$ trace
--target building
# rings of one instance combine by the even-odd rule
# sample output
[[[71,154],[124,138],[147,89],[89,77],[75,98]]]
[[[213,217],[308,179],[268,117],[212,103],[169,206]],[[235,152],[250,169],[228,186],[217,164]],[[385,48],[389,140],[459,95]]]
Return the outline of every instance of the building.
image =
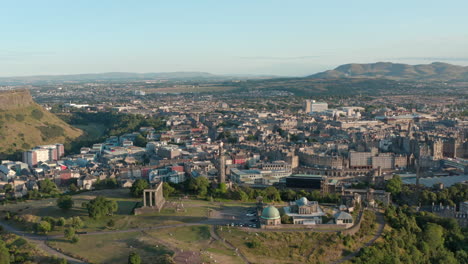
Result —
[[[180,171],[173,167],[165,167],[167,168],[157,169],[151,170],[148,175],[149,181],[158,183],[161,182],[171,182],[177,184],[182,182],[185,181],[185,174],[184,170]]]
[[[296,174],[295,174],[288,177],[286,177],[286,187],[292,188],[313,189],[321,189],[321,184],[322,180],[326,177],[319,175]]]
[[[53,145],[48,145],[38,146],[34,148],[23,153],[23,162],[28,164],[30,166],[36,166],[40,162],[56,161],[63,157],[65,153],[64,152],[64,148],[63,144],[57,144]]]
[[[353,217],[349,214],[345,212],[341,211],[340,211],[334,215],[334,220],[336,224],[341,225],[345,225],[347,229],[353,225]]]
[[[295,201],[290,202],[290,206],[284,208],[284,213],[293,218],[293,223],[296,224],[312,225],[317,224],[322,224],[322,218],[325,214],[321,209],[317,201],[308,201],[307,197],[303,197]]]
[[[305,107],[304,105],[305,109],[304,108],[305,112],[306,113],[311,113],[312,107],[312,100],[308,99],[306,100],[305,101]]]
[[[375,155],[371,152],[362,152],[350,151],[349,154],[349,166],[350,168],[361,169],[367,169],[372,168],[372,157]]]
[[[264,208],[260,217],[260,224],[263,226],[268,225],[266,226],[275,225],[281,225],[281,220],[280,213],[276,207],[270,205]]]
[[[231,168],[230,172],[231,176],[231,180],[234,182],[246,184],[257,185],[271,185],[280,182],[280,180],[287,177],[291,175],[291,170],[260,170],[256,169],[244,170],[240,170],[236,168]]]
[[[311,105],[311,109],[310,113],[316,113],[323,112],[327,110],[328,110],[328,104],[324,102],[317,102],[314,100],[313,99]]]

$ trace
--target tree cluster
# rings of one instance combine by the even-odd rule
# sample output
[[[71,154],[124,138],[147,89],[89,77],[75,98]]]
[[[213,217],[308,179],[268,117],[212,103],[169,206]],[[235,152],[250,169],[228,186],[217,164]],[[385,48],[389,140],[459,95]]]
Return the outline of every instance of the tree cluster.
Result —
[[[118,205],[116,201],[108,199],[102,196],[99,196],[87,203],[86,204],[86,209],[87,207],[89,217],[93,218],[94,219],[98,219],[104,216],[109,216],[111,215],[118,210]]]
[[[353,263],[438,263],[442,264],[461,263],[468,263],[468,234],[467,230],[461,230],[456,219],[442,218],[430,213],[422,212],[416,212],[406,206],[395,208],[391,206],[386,209],[385,215],[386,219],[392,230],[384,233],[384,241],[362,249],[358,257],[354,259]]]

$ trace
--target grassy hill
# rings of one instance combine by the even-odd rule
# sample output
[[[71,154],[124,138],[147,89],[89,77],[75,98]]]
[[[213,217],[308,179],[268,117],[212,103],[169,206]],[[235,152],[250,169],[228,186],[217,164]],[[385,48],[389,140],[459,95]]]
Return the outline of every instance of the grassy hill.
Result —
[[[63,121],[34,102],[28,90],[16,90],[14,91],[4,91],[0,92],[0,158],[4,158],[11,155],[38,145],[53,143],[63,143],[76,138],[82,135],[82,131],[67,124]]]
[[[429,64],[413,65],[385,62],[376,62],[378,63],[362,64],[348,64],[342,65],[334,69],[312,75],[308,77],[315,78],[382,78],[398,80],[413,80],[440,81],[461,80],[468,81],[468,67],[461,66],[438,62],[436,62]]]

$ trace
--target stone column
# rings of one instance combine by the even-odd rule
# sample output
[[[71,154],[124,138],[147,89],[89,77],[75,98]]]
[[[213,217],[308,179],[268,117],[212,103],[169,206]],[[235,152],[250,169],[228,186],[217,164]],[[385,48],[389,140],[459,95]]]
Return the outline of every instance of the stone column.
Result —
[[[144,207],[146,207],[146,191],[143,191],[143,199]]]
[[[150,197],[150,206],[153,207],[153,192],[150,191],[149,193]]]

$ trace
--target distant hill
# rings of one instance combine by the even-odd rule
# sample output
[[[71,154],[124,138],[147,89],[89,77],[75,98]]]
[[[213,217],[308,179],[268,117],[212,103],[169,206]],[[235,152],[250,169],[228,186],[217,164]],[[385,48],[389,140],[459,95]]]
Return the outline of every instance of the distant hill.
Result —
[[[459,80],[464,81],[468,80],[468,67],[453,65],[439,62],[435,62],[430,64],[412,65],[387,62],[376,62],[378,63],[362,64],[348,64],[342,65],[332,70],[330,70],[308,76],[310,78],[330,79],[331,78],[383,78],[397,80],[415,80],[428,81],[433,80],[442,81]]]
[[[28,90],[15,90],[13,91],[0,91],[0,158],[38,145],[53,143],[64,143],[69,140],[74,139],[82,135],[82,131],[70,126],[53,114],[44,109],[33,100]]]

